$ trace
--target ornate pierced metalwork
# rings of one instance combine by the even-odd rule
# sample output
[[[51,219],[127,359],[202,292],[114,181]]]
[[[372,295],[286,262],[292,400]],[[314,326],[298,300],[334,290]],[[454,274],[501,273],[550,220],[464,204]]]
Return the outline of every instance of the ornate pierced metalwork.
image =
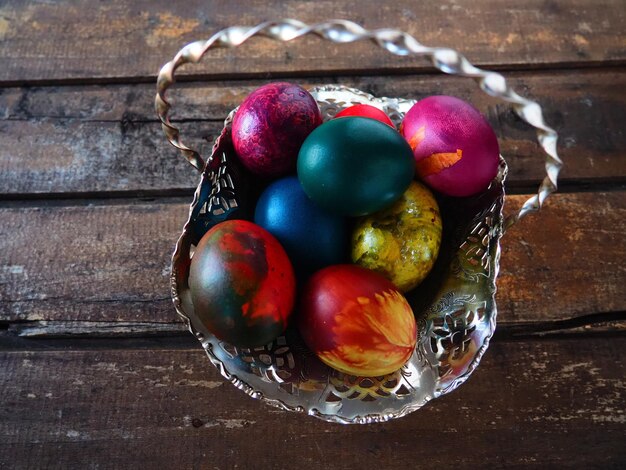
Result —
[[[237,213],[245,204],[245,192],[241,186],[243,186],[243,180],[239,164],[234,156],[230,134],[230,128],[234,114],[234,110],[225,121],[225,127],[214,143],[211,155],[204,168],[196,196],[197,200],[192,207],[190,220],[195,234],[194,242],[198,241],[210,228],[218,223],[238,215]]]
[[[506,165],[502,162],[498,178],[487,192],[476,198],[454,201],[453,210],[443,211],[444,226],[457,227],[444,241],[441,250],[452,254],[431,276],[437,292],[428,306],[412,305],[418,318],[419,341],[413,355],[403,368],[384,377],[368,378],[350,376],[330,369],[307,349],[295,329],[289,329],[286,335],[265,346],[256,348],[237,348],[219,341],[209,333],[194,315],[187,282],[191,251],[199,229],[204,230],[204,221],[193,218],[197,209],[208,201],[201,194],[210,194],[215,184],[210,168],[219,168],[218,162],[228,161],[232,147],[228,143],[231,120],[229,118],[205,169],[190,211],[191,215],[178,242],[173,258],[172,291],[176,309],[202,343],[210,359],[226,378],[249,395],[285,409],[304,412],[329,421],[344,423],[379,422],[404,415],[419,408],[432,399],[457,387],[477,365],[495,328],[496,309],[494,299],[499,251],[498,241],[502,234],[503,181],[506,174]],[[373,97],[361,91],[338,86],[324,86],[310,91],[318,102],[325,120],[336,113],[338,105],[347,106],[357,103],[368,103],[383,109],[395,109],[399,120],[415,101]],[[419,286],[411,297],[419,298],[431,294],[429,286]]]

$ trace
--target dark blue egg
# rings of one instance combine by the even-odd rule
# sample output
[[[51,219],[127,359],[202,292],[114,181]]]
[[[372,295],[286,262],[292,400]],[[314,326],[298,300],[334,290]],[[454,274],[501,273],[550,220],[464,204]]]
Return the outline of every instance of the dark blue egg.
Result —
[[[287,253],[299,277],[306,276],[328,265],[339,264],[345,261],[347,250],[347,234],[346,221],[344,217],[329,213],[319,207],[307,197],[296,176],[289,176],[276,181],[266,188],[258,200],[255,212],[255,223],[264,228],[277,238]]]

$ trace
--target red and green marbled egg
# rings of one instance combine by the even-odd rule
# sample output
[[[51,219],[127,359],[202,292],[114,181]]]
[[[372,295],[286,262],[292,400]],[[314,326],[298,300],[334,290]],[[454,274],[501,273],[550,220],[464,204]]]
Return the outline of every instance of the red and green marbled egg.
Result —
[[[320,270],[310,278],[303,290],[299,305],[299,328],[302,336],[309,348],[327,365],[346,374],[369,377],[378,377],[394,372],[402,367],[413,353],[417,339],[416,322],[411,308],[407,301],[391,282],[373,271],[354,265],[335,265]]]
[[[195,314],[210,332],[220,339],[237,346],[248,347],[265,345],[284,332],[295,301],[295,279],[292,266],[283,248],[271,234],[257,225],[244,220],[232,220],[220,223],[209,230],[200,241],[192,258],[189,276],[189,283]]]

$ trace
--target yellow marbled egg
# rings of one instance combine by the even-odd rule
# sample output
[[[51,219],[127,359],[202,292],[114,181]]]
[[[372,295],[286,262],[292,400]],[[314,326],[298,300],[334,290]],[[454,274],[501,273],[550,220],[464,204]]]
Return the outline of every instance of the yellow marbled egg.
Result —
[[[400,291],[405,292],[412,290],[428,275],[436,260],[441,243],[442,233],[442,221],[437,203],[432,193],[422,184],[414,181],[399,200],[386,209],[358,219],[351,239],[351,256],[354,263],[380,273],[396,285]]]

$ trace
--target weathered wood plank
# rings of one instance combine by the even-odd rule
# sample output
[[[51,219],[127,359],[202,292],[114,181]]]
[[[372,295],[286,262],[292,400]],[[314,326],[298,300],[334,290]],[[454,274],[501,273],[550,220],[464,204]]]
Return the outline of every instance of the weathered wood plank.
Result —
[[[426,45],[457,47],[478,64],[521,68],[576,64],[623,63],[626,56],[626,18],[621,0],[531,0],[523,2],[500,0],[416,2],[399,0],[391,4],[364,3],[356,0],[342,0],[327,5],[314,1],[292,0],[273,4],[263,1],[189,0],[182,4],[159,0],[114,0],[95,8],[93,2],[60,0],[32,4],[16,0],[6,0],[0,8],[0,83],[92,79],[144,79],[155,76],[161,65],[168,60],[187,42],[207,38],[223,27],[236,24],[255,25],[262,19],[293,17],[308,22],[323,21],[329,17],[354,19],[369,28],[396,27],[413,34]],[[218,50],[209,54],[203,66],[186,73],[214,75],[264,75],[269,72],[296,73],[379,70],[383,69],[408,70],[424,69],[429,65],[422,59],[399,58],[366,44],[334,46],[310,37],[287,46],[261,39],[239,51]]]
[[[188,204],[157,203],[136,205],[77,207],[39,207],[1,211],[5,217],[0,228],[3,258],[0,291],[2,318],[43,320],[62,318],[72,320],[158,321],[171,322],[177,318],[171,307],[168,284],[171,254],[178,233],[187,217]]]
[[[162,193],[183,188],[191,190],[198,183],[199,175],[165,140],[159,125],[154,122],[81,122],[45,119],[36,121],[0,121],[0,139],[4,145],[0,151],[0,185],[2,193],[15,197],[26,196],[45,196],[51,193],[63,194],[92,193],[121,191],[134,193],[144,191]],[[218,135],[222,127],[219,122],[199,123],[206,135]],[[202,139],[204,135],[192,134],[192,138],[210,150],[210,144]]]
[[[64,206],[0,208],[0,321],[33,320],[164,322],[178,321],[169,298],[169,274],[170,254],[187,215],[187,203],[165,202],[64,207]],[[586,314],[626,311],[626,193],[617,191],[606,193],[554,194],[541,216],[529,217],[508,232],[503,242],[502,264],[498,290],[499,323],[555,321]],[[518,209],[527,196],[510,196],[506,210]]]
[[[505,318],[518,318],[518,312],[524,317],[539,320],[553,315],[563,309],[571,313],[626,312],[626,211],[626,195],[623,191],[614,193],[560,194],[551,201],[541,215],[524,219],[504,237],[499,282],[499,310]],[[508,210],[517,211],[524,197],[508,197]]]
[[[54,338],[124,338],[135,337],[140,338],[157,336],[161,337],[172,336],[181,336],[189,331],[183,321],[176,323],[142,322],[106,321],[44,321],[21,322],[10,324],[7,329],[8,335],[31,339],[36,338],[43,338],[47,339]],[[621,325],[616,327],[621,329]]]
[[[152,105],[154,85],[75,87],[15,88],[0,89],[0,193],[8,196],[76,193],[149,191],[153,193],[192,189],[196,182],[195,172],[166,141],[156,121]],[[626,134],[622,124],[626,102],[626,69],[617,70],[520,73],[511,73],[509,78],[519,91],[540,101],[546,110],[546,119],[561,132],[560,151],[566,163],[561,179],[566,182],[626,180]],[[442,76],[384,77],[336,77],[331,80],[368,91],[380,96],[422,97],[434,94],[453,94],[474,103],[489,119],[499,135],[502,151],[510,163],[510,184],[525,184],[542,178],[542,158],[532,132],[507,108],[481,92],[471,80]],[[174,93],[176,118],[183,121],[183,135],[206,152],[210,151],[210,142],[221,127],[220,120],[263,80],[240,82],[224,82],[208,85],[186,84]],[[330,80],[310,78],[298,81],[310,87]]]
[[[379,466],[384,468],[447,465],[453,462],[456,468],[497,467],[619,468],[626,461],[624,400],[626,368],[623,361],[614,361],[626,347],[625,337],[532,342],[502,342],[491,345],[476,373],[458,390],[397,421],[369,426],[342,426],[325,423],[306,416],[276,410],[248,397],[223,381],[200,349],[41,351],[0,351],[4,374],[0,374],[0,465],[13,468],[92,468],[96,467],[187,468],[319,468],[321,464],[341,469]]]

